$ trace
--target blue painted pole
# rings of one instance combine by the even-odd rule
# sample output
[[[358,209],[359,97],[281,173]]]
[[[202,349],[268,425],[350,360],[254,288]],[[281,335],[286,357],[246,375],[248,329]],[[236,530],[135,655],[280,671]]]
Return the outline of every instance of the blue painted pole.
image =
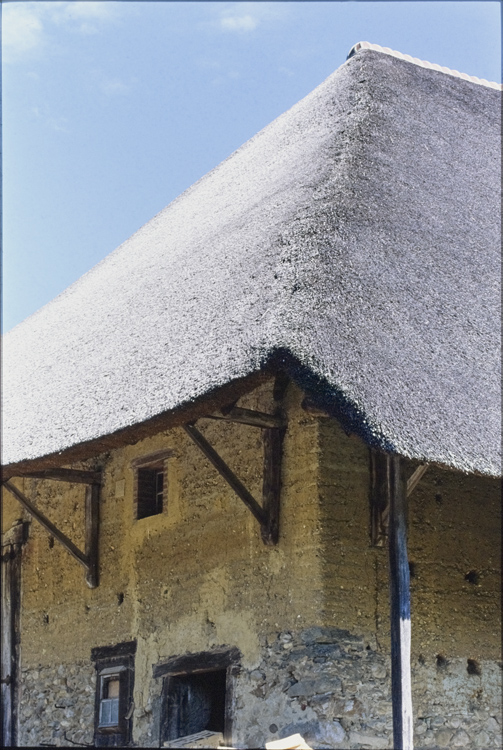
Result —
[[[388,456],[389,532],[390,605],[391,627],[391,640],[393,731],[394,745],[395,750],[413,750],[413,726],[410,653],[411,649],[410,583],[407,549],[407,506],[405,486],[401,472],[400,457],[394,454]]]

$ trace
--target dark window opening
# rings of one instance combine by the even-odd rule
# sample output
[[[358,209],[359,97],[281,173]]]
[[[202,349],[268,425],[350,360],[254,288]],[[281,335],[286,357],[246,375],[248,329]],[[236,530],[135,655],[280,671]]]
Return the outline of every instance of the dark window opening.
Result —
[[[177,743],[176,747],[183,745],[183,738],[191,738],[195,740],[197,735],[207,735],[196,738],[208,742],[210,733],[221,736],[214,736],[211,741],[223,741],[225,745],[232,745],[233,701],[234,681],[240,669],[241,652],[235,647],[218,647],[211,651],[174,656],[154,666],[153,671],[154,678],[163,678],[163,683],[160,712],[160,746],[164,743]]]
[[[134,459],[131,464],[134,474],[134,493],[135,515],[137,520],[160,514],[165,510],[166,506],[168,482],[166,460],[174,456],[174,451],[170,449],[163,449],[150,454]]]
[[[175,676],[170,678],[167,694],[166,719],[167,729],[165,740],[173,740],[207,730],[224,734],[225,726],[226,678],[226,670]]]
[[[161,467],[150,467],[137,469],[137,518],[140,519],[162,513],[163,509],[164,485],[164,469]]]

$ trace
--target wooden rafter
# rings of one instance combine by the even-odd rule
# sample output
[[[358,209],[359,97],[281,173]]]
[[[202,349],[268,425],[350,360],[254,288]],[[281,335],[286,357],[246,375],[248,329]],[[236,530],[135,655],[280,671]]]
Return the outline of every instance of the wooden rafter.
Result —
[[[77,470],[56,469],[43,472],[44,476],[26,475],[32,478],[47,479],[87,484],[85,504],[85,552],[83,552],[16,487],[9,481],[3,481],[2,486],[13,495],[29,514],[43,526],[86,570],[86,580],[90,588],[98,587],[98,545],[99,523],[99,498],[101,478],[101,472],[81,472]],[[54,472],[58,476],[48,476]]]

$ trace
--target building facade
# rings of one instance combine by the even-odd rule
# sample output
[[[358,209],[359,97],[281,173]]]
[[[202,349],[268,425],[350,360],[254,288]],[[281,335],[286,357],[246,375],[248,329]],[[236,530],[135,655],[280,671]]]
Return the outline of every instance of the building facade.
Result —
[[[261,747],[265,741],[300,732],[315,747],[356,748],[392,748],[388,563],[386,546],[372,541],[372,479],[370,450],[357,436],[347,434],[334,419],[308,408],[303,393],[290,382],[280,406],[287,420],[283,443],[279,543],[264,545],[256,518],[181,428],[171,429],[73,467],[103,471],[99,527],[99,586],[89,589],[82,566],[40,525],[32,521],[22,552],[18,723],[19,746],[120,743],[149,747],[205,729],[223,732],[226,742],[237,747]],[[430,466],[409,498],[409,549],[412,607],[412,683],[415,747],[499,747],[501,743],[500,502],[499,481]],[[261,497],[263,477],[263,428],[202,418],[196,425],[257,499]],[[50,479],[17,480],[26,495],[78,545],[84,546],[84,487]],[[162,497],[146,516],[138,518],[139,466],[149,465],[163,471]],[[239,400],[239,406],[261,413],[275,413],[272,379]],[[18,502],[4,491],[4,526],[11,528],[20,517]],[[174,710],[192,692],[194,717]],[[198,690],[215,702],[202,711]],[[406,462],[403,473],[410,476],[418,464]],[[106,698],[105,685],[112,685],[112,698]]]

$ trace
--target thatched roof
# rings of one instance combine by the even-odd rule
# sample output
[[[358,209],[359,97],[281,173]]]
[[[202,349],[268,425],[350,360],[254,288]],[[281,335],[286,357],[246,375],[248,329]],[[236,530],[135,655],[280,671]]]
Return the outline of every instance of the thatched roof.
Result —
[[[70,288],[4,337],[4,460],[9,465],[62,452],[61,461],[77,445],[105,446],[109,435],[132,436],[134,429],[160,416],[181,414],[206,396],[269,367],[284,367],[311,397],[369,443],[410,457],[486,474],[500,474],[499,277],[500,225],[500,93],[493,88],[370,49],[360,49],[318,88],[206,175]]]

